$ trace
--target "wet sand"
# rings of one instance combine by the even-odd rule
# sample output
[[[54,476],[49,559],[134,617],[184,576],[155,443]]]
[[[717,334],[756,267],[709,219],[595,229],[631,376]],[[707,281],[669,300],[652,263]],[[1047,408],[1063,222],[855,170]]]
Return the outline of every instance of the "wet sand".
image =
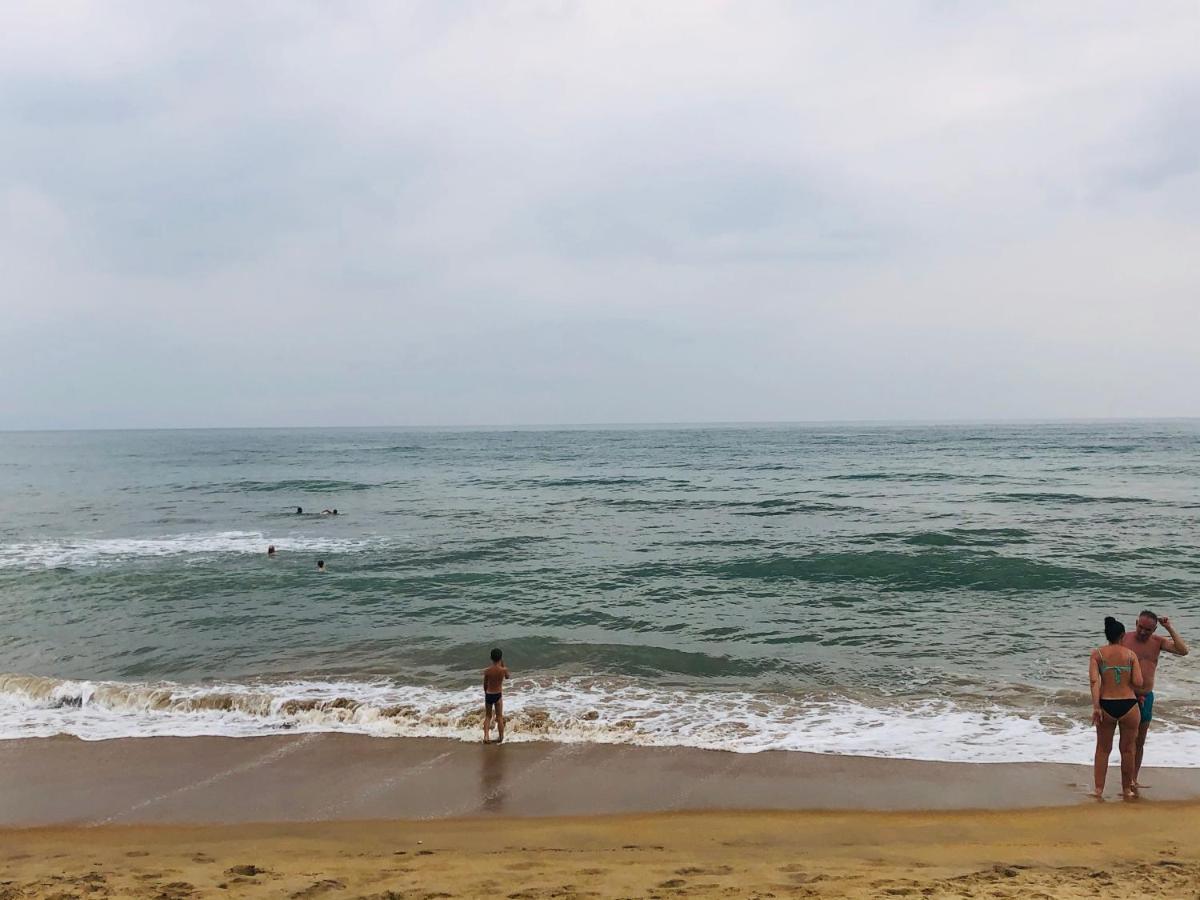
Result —
[[[0,742],[0,825],[294,822],[363,819],[429,819],[480,815],[563,816],[697,810],[901,810],[1000,809],[1089,803],[1090,767],[1050,764],[957,764],[781,752],[742,754],[674,748],[538,743],[486,746],[439,739],[386,739],[344,734],[311,734],[247,738],[149,738],[88,742],[66,737]],[[1153,800],[1200,800],[1200,770],[1146,770]],[[1118,793],[1119,775],[1110,773],[1110,793]]]
[[[431,739],[385,739],[328,734],[253,738],[148,738],[86,743],[68,737],[0,743],[0,899],[142,897],[170,900],[197,897],[383,898],[506,897],[512,900],[559,897],[977,896],[981,897],[1198,896],[1200,878],[1200,770],[1150,770],[1144,801],[1096,803],[1086,797],[1089,766],[952,764],[784,753],[746,755],[674,749],[544,744],[486,746]],[[1120,780],[1110,773],[1110,796]]]

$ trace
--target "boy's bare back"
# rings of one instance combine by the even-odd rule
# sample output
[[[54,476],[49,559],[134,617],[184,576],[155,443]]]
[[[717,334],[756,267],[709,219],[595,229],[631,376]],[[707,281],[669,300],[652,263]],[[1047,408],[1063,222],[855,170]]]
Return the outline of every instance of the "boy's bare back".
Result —
[[[483,677],[485,692],[495,694],[501,693],[503,688],[503,681],[509,677],[509,672],[502,660],[493,664],[484,670]]]

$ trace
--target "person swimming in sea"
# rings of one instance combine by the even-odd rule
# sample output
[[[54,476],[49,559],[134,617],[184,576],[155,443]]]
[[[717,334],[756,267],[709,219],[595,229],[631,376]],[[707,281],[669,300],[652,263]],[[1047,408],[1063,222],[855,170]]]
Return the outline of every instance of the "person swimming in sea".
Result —
[[[321,511],[321,515],[328,515],[337,516],[338,514],[337,508],[329,509],[328,508]]]
[[[267,549],[267,553],[268,557],[276,557],[276,547],[273,545],[269,545]]]
[[[1122,794],[1125,799],[1136,799],[1136,744],[1141,717],[1139,701],[1136,691],[1143,687],[1143,676],[1138,656],[1121,644],[1125,634],[1125,626],[1113,617],[1105,617],[1104,628],[1108,644],[1092,651],[1089,660],[1089,677],[1093,707],[1092,721],[1096,728],[1097,740],[1094,762],[1095,797],[1102,799],[1115,730],[1120,729],[1119,745],[1121,768]]]
[[[303,514],[303,509],[301,506],[297,506],[296,509],[296,514],[299,515]]]
[[[490,737],[492,717],[494,708],[498,734],[496,743],[502,743],[504,738],[505,722],[503,711],[503,682],[511,676],[502,658],[502,649],[496,648],[490,652],[491,665],[483,671],[483,683],[485,706],[483,728],[485,744],[491,743]]]
[[[317,571],[322,573],[326,572],[326,569],[324,560],[317,560]]]

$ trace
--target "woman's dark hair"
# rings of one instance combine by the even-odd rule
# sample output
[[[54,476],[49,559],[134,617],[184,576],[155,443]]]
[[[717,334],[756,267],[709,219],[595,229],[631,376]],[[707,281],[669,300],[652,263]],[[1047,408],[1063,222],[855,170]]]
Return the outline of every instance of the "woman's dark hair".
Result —
[[[1104,628],[1106,637],[1110,643],[1117,643],[1124,635],[1126,631],[1125,627],[1121,622],[1110,616],[1105,618],[1104,623]]]

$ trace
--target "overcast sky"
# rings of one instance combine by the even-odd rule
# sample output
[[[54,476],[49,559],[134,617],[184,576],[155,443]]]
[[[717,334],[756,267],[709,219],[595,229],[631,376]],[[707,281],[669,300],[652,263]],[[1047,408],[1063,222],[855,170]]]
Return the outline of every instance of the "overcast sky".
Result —
[[[156,3],[0,4],[0,428],[945,419],[1200,415],[1200,7],[1195,2],[863,3],[676,2]]]

